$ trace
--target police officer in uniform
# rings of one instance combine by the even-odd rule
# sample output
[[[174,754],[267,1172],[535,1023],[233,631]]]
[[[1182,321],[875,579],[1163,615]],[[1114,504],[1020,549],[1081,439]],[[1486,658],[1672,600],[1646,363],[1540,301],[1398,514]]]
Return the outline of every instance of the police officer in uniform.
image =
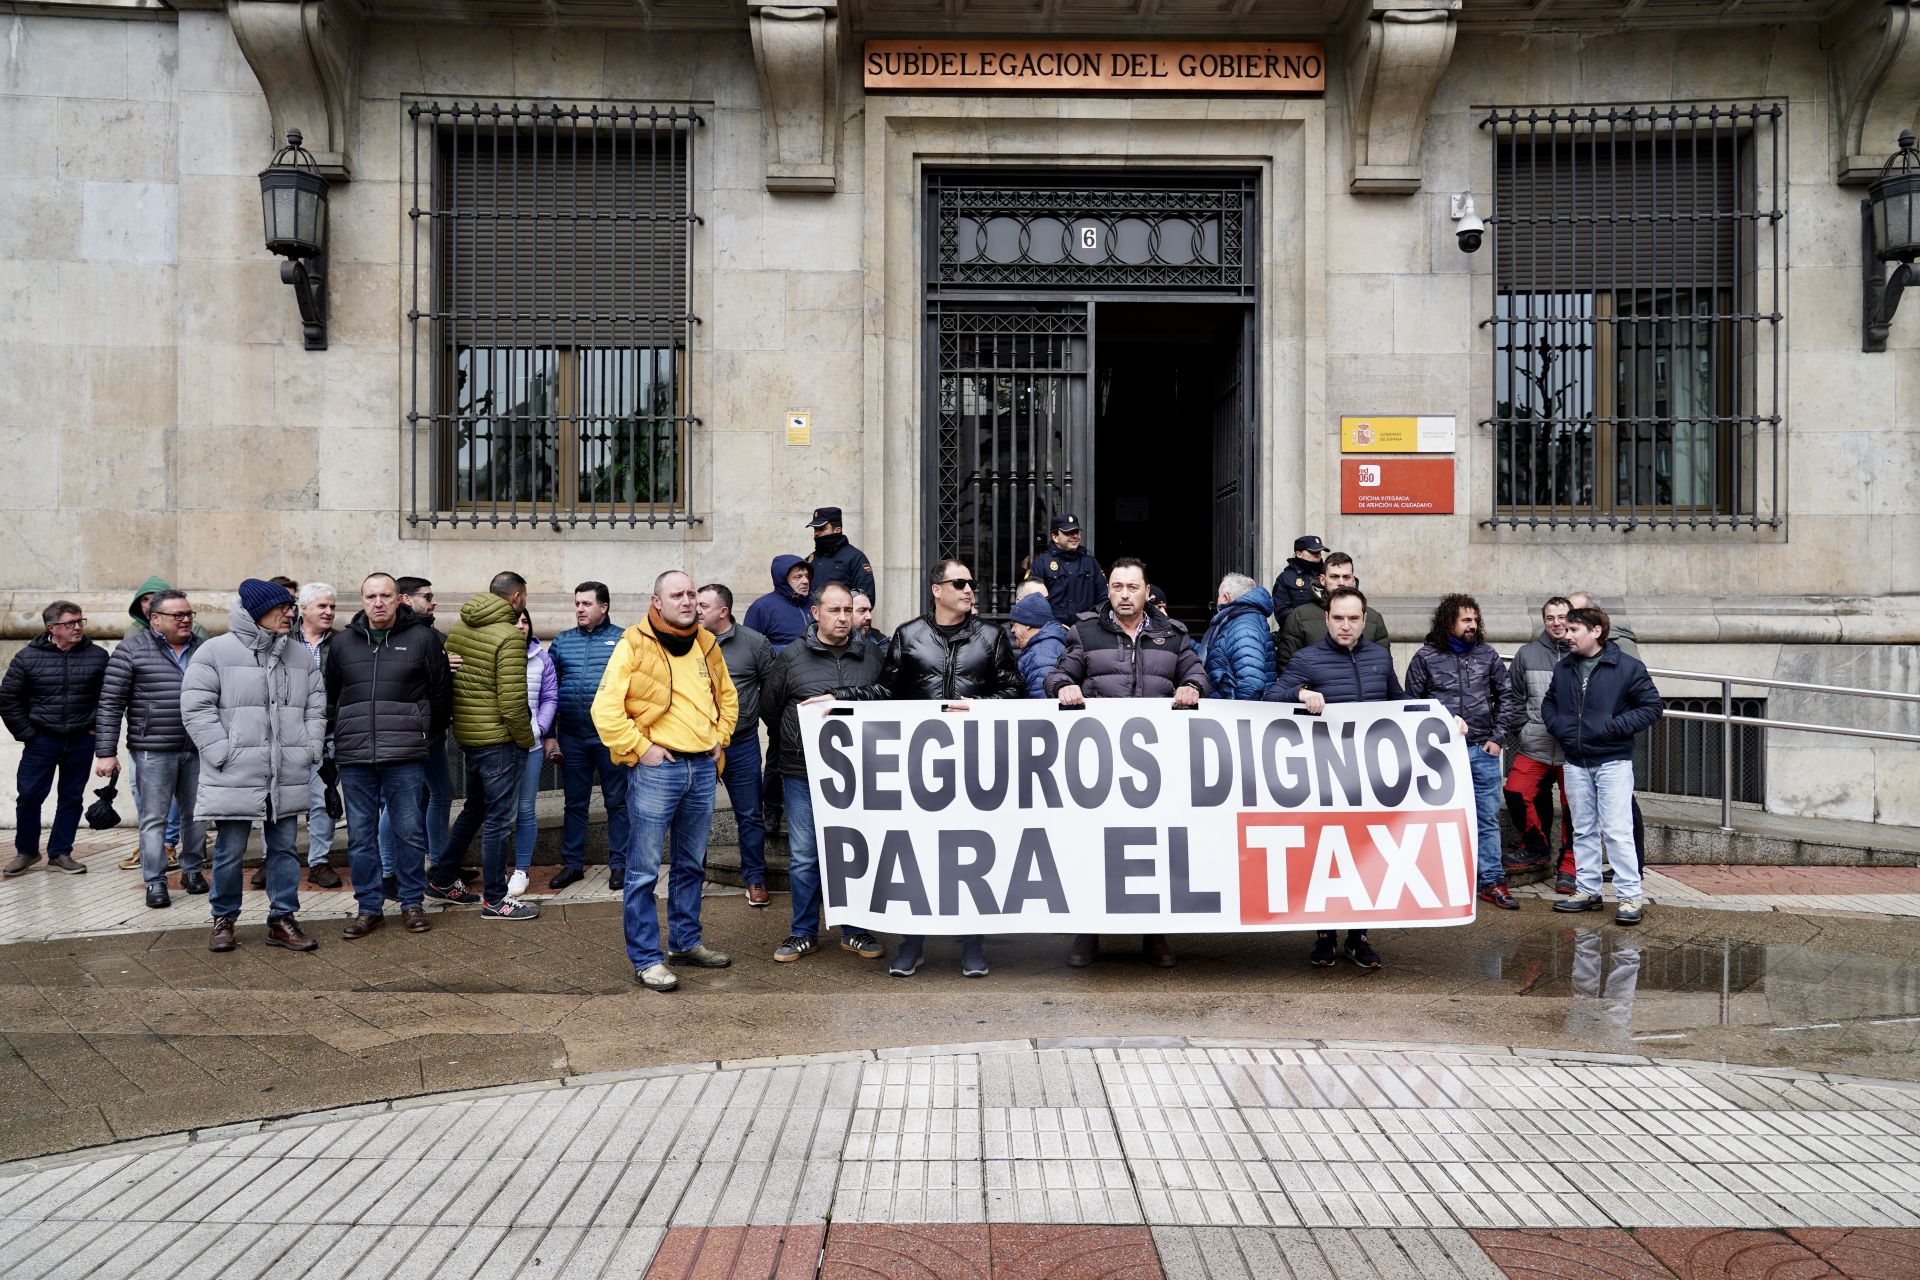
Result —
[[[1077,514],[1063,513],[1055,516],[1050,527],[1051,548],[1033,557],[1028,578],[1046,586],[1048,603],[1054,618],[1070,629],[1083,614],[1100,607],[1107,598],[1107,583],[1093,555],[1082,546],[1083,532]]]
[[[870,602],[877,600],[872,566],[865,553],[849,543],[843,529],[841,508],[834,506],[815,508],[809,523],[815,539],[815,549],[807,559],[811,574],[811,589],[816,591],[830,582],[845,583],[852,592],[865,594]]]
[[[1276,623],[1282,622],[1292,609],[1313,600],[1324,591],[1321,581],[1322,563],[1326,549],[1319,535],[1308,534],[1295,539],[1293,556],[1279,574],[1273,587],[1274,617]]]

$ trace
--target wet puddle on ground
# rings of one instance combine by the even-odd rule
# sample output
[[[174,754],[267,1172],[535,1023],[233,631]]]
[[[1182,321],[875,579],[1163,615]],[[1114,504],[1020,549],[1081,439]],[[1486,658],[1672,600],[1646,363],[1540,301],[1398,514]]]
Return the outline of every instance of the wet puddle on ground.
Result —
[[[1569,1020],[1638,1035],[1710,1027],[1774,1029],[1784,1032],[1866,1024],[1920,1023],[1920,964],[1881,956],[1814,947],[1696,939],[1680,945],[1644,945],[1623,929],[1565,929],[1544,938],[1479,953],[1488,979],[1513,984],[1518,994],[1574,998]]]

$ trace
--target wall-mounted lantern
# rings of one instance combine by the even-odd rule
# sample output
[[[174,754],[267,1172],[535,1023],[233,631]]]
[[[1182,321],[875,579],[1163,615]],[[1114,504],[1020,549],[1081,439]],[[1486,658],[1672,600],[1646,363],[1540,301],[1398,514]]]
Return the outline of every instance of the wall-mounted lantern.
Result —
[[[268,251],[285,257],[280,278],[294,289],[304,329],[306,350],[327,349],[326,264],[328,225],[328,182],[318,171],[312,154],[301,148],[302,134],[294,129],[287,134],[287,145],[276,153],[260,178],[265,241]]]
[[[1883,166],[1879,176],[1869,184],[1867,198],[1862,202],[1863,236],[1863,352],[1885,352],[1891,323],[1903,291],[1918,279],[1914,264],[1920,257],[1920,153],[1915,152],[1915,133],[1906,130],[1899,136],[1899,149]],[[1890,276],[1886,270],[1887,264],[1894,264]]]

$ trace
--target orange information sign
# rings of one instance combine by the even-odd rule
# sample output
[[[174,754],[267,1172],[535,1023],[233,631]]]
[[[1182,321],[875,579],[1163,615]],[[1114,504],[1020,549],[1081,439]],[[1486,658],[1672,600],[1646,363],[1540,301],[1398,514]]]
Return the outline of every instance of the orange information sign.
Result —
[[[1347,459],[1341,459],[1342,514],[1453,514],[1455,463],[1453,458],[1403,458]]]
[[[1144,41],[1048,39],[877,39],[866,42],[862,66],[867,90],[922,92],[1114,93],[1315,94],[1325,89],[1324,48],[1316,42]]]

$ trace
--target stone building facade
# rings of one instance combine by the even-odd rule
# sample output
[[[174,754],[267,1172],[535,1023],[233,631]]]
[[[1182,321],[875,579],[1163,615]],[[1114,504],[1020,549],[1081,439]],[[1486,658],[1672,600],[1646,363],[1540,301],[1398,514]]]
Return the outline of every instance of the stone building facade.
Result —
[[[631,616],[656,571],[674,565],[757,594],[772,554],[806,548],[806,513],[833,502],[876,565],[884,622],[908,614],[927,557],[959,536],[990,548],[1005,584],[1049,505],[1086,505],[1097,551],[1178,554],[1198,584],[1231,567],[1271,580],[1302,530],[1357,554],[1364,583],[1410,640],[1439,590],[1472,589],[1510,642],[1550,591],[1584,585],[1630,617],[1656,666],[1920,691],[1920,313],[1894,318],[1886,352],[1861,351],[1861,184],[1920,116],[1920,19],[1906,0],[1229,0],[922,4],[909,0],[122,0],[5,5],[0,144],[0,563],[8,564],[8,636],[31,636],[44,600],[72,596],[115,635],[132,585],[155,571],[214,603],[247,574],[354,583],[370,568],[426,574],[456,599],[505,566],[527,575],[557,624],[574,581],[607,580]],[[1188,294],[1152,272],[1076,286],[1065,255],[1011,250],[1044,290],[941,288],[940,268],[1005,247],[940,244],[934,192],[988,187],[1082,199],[1239,199],[1240,275]],[[657,227],[617,220],[644,203],[683,235],[617,266],[651,300],[579,303],[500,276],[497,220],[488,262],[445,207],[456,151],[476,184],[521,181],[497,157],[517,131],[551,176],[562,152],[490,112],[561,107],[568,146],[604,111],[621,182],[602,210],[614,238]],[[868,40],[1298,41],[1321,50],[1323,87],[1294,95],[867,89]],[[1516,211],[1544,210],[1632,179],[1621,145],[1693,183],[1685,245],[1647,198],[1642,280],[1600,282],[1523,260],[1560,244]],[[1920,752],[1772,734],[1764,789],[1775,808],[1883,821],[1920,822]],[[1343,515],[1341,417],[1447,415],[1457,423],[1449,515]],[[292,128],[331,180],[327,348],[307,350],[294,300],[262,243],[257,175]],[[980,424],[1026,413],[1025,450],[1077,412],[1064,462],[993,454]],[[1773,712],[1913,729],[1913,717],[1775,693]],[[566,222],[585,178],[553,178],[549,246],[616,245]],[[1547,410],[1522,403],[1557,375],[1533,362],[1548,345],[1582,369]],[[1495,223],[1486,251],[1460,250],[1459,195]],[[1016,216],[1026,236],[1080,225],[1037,197]],[[1567,420],[1578,462],[1552,461],[1532,415]],[[990,335],[967,327],[989,298],[1029,317]],[[1223,264],[1203,216],[1185,214],[1196,265]],[[1556,196],[1539,146],[1571,152],[1572,195]],[[1582,298],[1544,329],[1522,297]],[[595,275],[528,256],[528,282]],[[482,404],[500,466],[480,460]],[[539,458],[507,466],[515,431]],[[1734,202],[1700,204],[1702,173]],[[941,354],[949,314],[965,352]]]

